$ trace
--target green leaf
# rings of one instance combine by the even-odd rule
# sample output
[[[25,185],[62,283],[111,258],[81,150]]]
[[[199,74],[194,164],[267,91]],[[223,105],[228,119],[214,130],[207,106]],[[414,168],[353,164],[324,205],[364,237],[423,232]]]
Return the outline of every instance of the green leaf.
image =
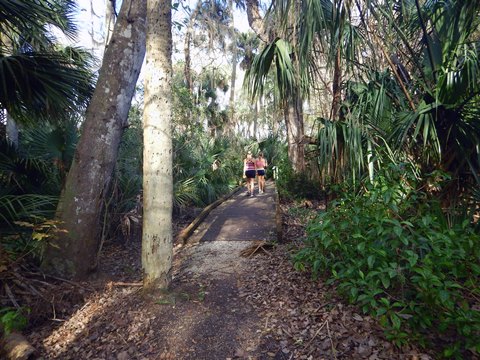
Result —
[[[357,298],[358,294],[358,288],[354,287],[353,286],[350,290],[350,293],[353,300],[355,300]]]
[[[400,238],[403,231],[402,227],[398,226],[397,226],[393,228],[393,231],[397,236],[398,237]]]
[[[412,255],[408,257],[408,261],[409,261],[411,267],[415,266],[417,264],[419,257],[416,253],[413,253]]]
[[[399,237],[400,240],[404,245],[408,245],[409,243],[409,241],[407,237]]]
[[[388,307],[390,306],[390,302],[388,298],[382,297],[380,300],[380,302],[384,304],[384,305]]]
[[[380,316],[383,315],[388,312],[387,308],[383,307],[379,307],[381,308],[378,308],[376,312],[376,316]]]
[[[375,262],[375,257],[373,255],[369,255],[371,256],[368,256],[367,261],[368,266],[370,269],[374,267],[373,266]]]
[[[359,252],[363,252],[365,249],[366,243],[364,242],[362,242],[357,245],[357,249]]]
[[[386,276],[384,275],[386,274],[382,274],[381,278],[380,278],[382,283],[385,288],[389,288],[390,284],[390,278]]]
[[[401,326],[401,319],[394,313],[393,312],[390,316],[391,321],[394,329],[399,330]]]
[[[439,296],[442,303],[446,303],[450,297],[450,293],[448,291],[444,290],[440,290],[439,292]]]
[[[362,270],[359,270],[359,274],[361,279],[364,280],[365,278],[365,276]]]
[[[395,269],[388,269],[387,274],[388,272],[389,277],[392,279],[396,277],[397,275],[397,270]]]

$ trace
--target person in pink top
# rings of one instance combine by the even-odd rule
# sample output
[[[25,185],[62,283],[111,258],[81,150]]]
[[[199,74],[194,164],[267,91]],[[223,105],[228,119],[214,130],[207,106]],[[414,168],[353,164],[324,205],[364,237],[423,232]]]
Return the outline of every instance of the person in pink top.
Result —
[[[255,160],[252,156],[252,152],[248,151],[245,160],[244,158],[244,162],[243,177],[246,178],[247,192],[246,196],[254,196],[254,182],[256,174],[255,161]]]
[[[259,152],[257,160],[256,158],[255,164],[258,180],[259,194],[261,194],[265,192],[265,171],[267,167],[268,166],[267,161],[264,157],[264,156],[263,152]]]

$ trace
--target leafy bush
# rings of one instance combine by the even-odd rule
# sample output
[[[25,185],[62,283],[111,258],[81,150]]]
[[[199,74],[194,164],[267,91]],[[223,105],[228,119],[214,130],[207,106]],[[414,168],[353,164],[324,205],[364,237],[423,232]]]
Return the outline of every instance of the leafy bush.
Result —
[[[282,198],[299,199],[320,199],[325,195],[318,181],[310,179],[306,174],[302,173],[297,174],[292,171],[285,170],[285,168],[282,168],[277,184],[279,193]]]
[[[460,355],[466,351],[480,352],[480,313],[479,308],[480,290],[477,285],[480,273],[480,255],[479,238],[470,222],[466,221],[450,225],[437,202],[415,188],[415,182],[398,169],[389,168],[388,172],[378,177],[375,184],[363,183],[365,190],[359,194],[347,195],[309,224],[306,246],[297,253],[294,260],[296,268],[301,270],[310,269],[315,277],[324,272],[329,278],[329,282],[338,282],[338,289],[353,302],[359,304],[365,313],[378,317],[385,329],[388,337],[399,345],[414,339],[425,345],[429,332],[445,335],[447,343],[444,350],[444,356]]]
[[[7,335],[11,333],[12,331],[17,330],[19,331],[26,327],[28,323],[27,316],[30,310],[26,308],[20,308],[18,309],[7,307],[0,309],[0,327],[3,332]]]

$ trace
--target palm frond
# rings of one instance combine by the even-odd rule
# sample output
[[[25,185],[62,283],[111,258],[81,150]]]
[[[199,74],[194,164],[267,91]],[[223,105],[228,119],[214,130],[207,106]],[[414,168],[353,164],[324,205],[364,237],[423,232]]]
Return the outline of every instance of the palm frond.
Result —
[[[0,56],[0,105],[18,120],[27,121],[32,118],[37,117],[52,119],[61,117],[67,112],[76,113],[79,108],[86,106],[87,102],[93,91],[90,74],[75,67],[75,63],[57,53],[39,53],[31,52],[23,54],[8,56]]]
[[[39,43],[44,43],[45,39],[44,35],[48,32],[47,26],[53,26],[59,29],[69,37],[74,39],[77,29],[73,17],[76,7],[75,1],[69,0],[52,0],[30,1],[20,1],[0,0],[0,32],[3,35],[13,34],[22,37],[27,36],[31,39],[37,39]]]
[[[14,221],[24,220],[29,218],[36,217],[51,218],[54,214],[56,206],[58,202],[58,196],[53,196],[34,194],[26,194],[22,195],[6,195],[0,196],[0,224],[2,223],[8,226],[13,226]]]

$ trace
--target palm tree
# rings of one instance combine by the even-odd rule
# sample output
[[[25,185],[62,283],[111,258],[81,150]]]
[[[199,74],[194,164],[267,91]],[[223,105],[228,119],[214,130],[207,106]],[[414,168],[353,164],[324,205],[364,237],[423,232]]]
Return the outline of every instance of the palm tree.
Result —
[[[318,61],[324,55],[333,69],[332,107],[330,121],[342,121],[337,125],[329,125],[328,121],[322,121],[322,130],[319,134],[322,148],[340,166],[348,164],[356,167],[355,174],[361,172],[367,162],[362,159],[380,153],[381,147],[387,147],[391,154],[407,153],[427,172],[438,167],[455,175],[467,172],[478,176],[478,124],[473,120],[478,114],[478,37],[472,37],[478,26],[479,3],[459,1],[429,1],[421,5],[419,1],[384,2],[355,0],[356,18],[351,13],[352,1],[319,1],[296,2],[296,26],[290,28],[297,38],[291,41],[294,53],[298,60],[299,79],[303,90],[307,91],[319,72]],[[287,1],[276,4],[284,24],[287,16],[292,17],[292,2]],[[346,162],[338,156],[347,148],[352,162]],[[345,71],[356,80],[341,81]],[[378,29],[385,29],[381,38],[378,34]],[[342,92],[345,102],[339,107]],[[294,66],[290,76],[295,79]],[[257,64],[265,66],[265,61]]]
[[[58,200],[58,194],[70,162],[66,154],[74,146],[78,123],[72,122],[84,109],[92,93],[93,76],[91,71],[92,57],[82,49],[71,47],[62,47],[52,33],[53,27],[72,39],[75,35],[75,27],[71,19],[74,8],[74,1],[46,1],[0,2],[0,112],[7,115],[7,138],[13,142],[17,148],[13,150],[2,138],[0,171],[2,214],[8,214],[8,222],[37,215],[52,215]],[[12,131],[18,133],[18,123],[22,128],[22,139],[18,143],[18,135],[12,135]],[[67,133],[73,136],[68,138]]]
[[[0,7],[0,109],[5,110],[18,122],[27,122],[32,119],[45,119],[59,121],[68,112],[77,112],[84,109],[92,92],[92,74],[88,69],[92,62],[91,56],[81,49],[72,47],[61,48],[50,34],[49,25],[57,28],[70,37],[75,36],[75,28],[71,20],[71,15],[74,9],[74,2],[51,0],[43,2],[28,1],[24,2],[3,1]]]
[[[438,167],[456,177],[468,172],[477,178],[480,167],[480,154],[478,147],[480,140],[480,127],[476,119],[480,114],[478,105],[480,100],[480,79],[478,75],[480,68],[479,46],[480,40],[475,34],[479,27],[480,4],[476,2],[468,2],[451,0],[443,2],[427,2],[422,6],[415,0],[410,6],[397,9],[388,8],[384,11],[388,17],[395,16],[399,24],[396,29],[403,41],[399,43],[409,52],[399,54],[402,63],[407,64],[408,60],[418,59],[421,61],[411,61],[407,68],[408,73],[414,93],[415,110],[400,116],[395,134],[398,144],[413,150],[423,142],[422,157],[418,158],[426,172]]]
[[[303,111],[303,105],[301,88],[302,86],[299,80],[297,68],[291,58],[292,52],[292,48],[289,42],[279,38],[265,47],[261,53],[254,58],[252,65],[247,71],[245,78],[247,88],[254,98],[263,95],[268,74],[272,68],[275,70],[275,84],[276,92],[283,110],[287,132],[288,152],[290,161],[295,172],[301,174],[305,169],[304,134]]]

